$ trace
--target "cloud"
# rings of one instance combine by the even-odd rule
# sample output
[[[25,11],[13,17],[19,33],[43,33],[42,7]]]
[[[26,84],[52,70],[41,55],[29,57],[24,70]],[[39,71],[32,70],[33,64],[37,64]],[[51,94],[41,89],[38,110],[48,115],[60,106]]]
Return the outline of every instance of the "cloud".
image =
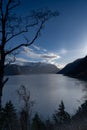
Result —
[[[22,47],[22,51],[28,53],[33,51],[33,49],[28,47]]]
[[[21,54],[25,55],[25,57],[32,58],[39,58],[40,56],[41,55],[37,53],[32,49],[28,47],[23,47],[23,51],[22,49]]]
[[[37,50],[41,50],[41,48],[35,45],[32,45],[34,49],[35,48]]]
[[[56,64],[56,60],[60,58],[60,56],[54,53],[47,53],[49,54],[45,54],[41,55],[43,62],[54,64]]]
[[[34,49],[35,49],[39,51],[39,50],[43,52],[47,52],[47,50],[41,47],[35,46],[37,45],[32,45]]]
[[[24,65],[22,64],[25,62],[40,62],[38,61],[49,63],[54,64],[58,67],[61,68],[65,65],[62,65],[62,61],[65,60],[63,58],[63,54],[66,54],[68,51],[68,53],[70,52],[65,49],[61,49],[59,52],[59,54],[56,52],[51,52],[46,50],[45,48],[39,47],[35,45],[32,47],[33,46],[27,47],[22,47],[22,50],[21,48],[20,52],[16,57],[16,61],[14,61],[18,64]]]
[[[45,54],[41,55],[42,58],[51,59],[61,58],[60,57],[60,56],[53,53],[48,53],[50,54]]]
[[[47,50],[45,49],[42,50],[45,52],[47,52]]]
[[[29,62],[28,59],[20,58],[16,58],[16,62]]]
[[[63,49],[60,50],[60,54],[66,54],[68,51],[67,50],[63,48]]]
[[[22,54],[24,58],[25,56],[25,60],[26,58],[33,61],[37,61],[35,60],[49,63],[54,63],[55,61],[56,60],[60,58],[61,58],[58,54],[50,52],[46,52],[48,51],[44,49],[40,49],[40,46],[38,49],[36,46],[34,50],[34,47],[33,49],[28,47],[23,47],[22,51],[21,52],[21,56]],[[36,48],[36,50],[37,50],[39,51],[35,51]],[[22,60],[23,60],[23,59],[22,58]]]
[[[22,49],[21,49],[19,54],[16,56],[16,60],[15,63],[23,65],[25,61],[26,62],[41,62],[39,61],[44,62],[54,64],[58,67],[61,68],[66,64],[63,65],[62,61],[65,59],[63,59],[63,55],[61,55],[62,54],[67,53],[66,49],[61,49],[61,51],[60,51],[59,50],[59,55],[57,52],[52,52],[48,51],[44,48],[39,47],[35,46],[34,47],[30,46],[31,47],[22,47]],[[11,60],[14,58],[11,56],[8,58],[7,59]],[[60,54],[60,52],[62,53]],[[69,54],[69,51],[68,52]]]

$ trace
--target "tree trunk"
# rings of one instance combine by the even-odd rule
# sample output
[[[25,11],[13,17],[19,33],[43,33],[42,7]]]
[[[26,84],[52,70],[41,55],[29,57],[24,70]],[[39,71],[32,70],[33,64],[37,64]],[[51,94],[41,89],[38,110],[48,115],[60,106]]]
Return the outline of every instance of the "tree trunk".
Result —
[[[0,111],[2,107],[2,91],[0,86]]]
[[[5,59],[5,55],[3,50],[1,50],[1,54],[0,65],[0,110],[2,106],[2,93],[4,85],[4,69],[5,65],[4,67]]]

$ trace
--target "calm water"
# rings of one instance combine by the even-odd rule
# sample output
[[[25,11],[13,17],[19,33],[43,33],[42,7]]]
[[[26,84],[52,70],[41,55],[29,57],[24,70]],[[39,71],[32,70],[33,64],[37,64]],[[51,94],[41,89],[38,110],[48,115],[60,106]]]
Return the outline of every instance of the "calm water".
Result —
[[[20,102],[19,98],[16,92],[16,91],[22,84],[29,88],[31,95],[31,100],[34,100],[35,102],[35,106],[34,104],[33,110],[34,112],[38,112],[41,116],[46,117],[52,116],[52,115],[56,109],[57,110],[59,104],[61,100],[63,100],[65,105],[66,111],[67,111],[71,114],[75,113],[76,110],[81,103],[85,100],[87,92],[86,82],[80,81],[76,79],[67,77],[65,76],[54,74],[56,75],[47,74],[49,75],[45,74],[47,75],[36,75],[18,76],[10,76],[8,82],[4,88],[3,94],[3,103],[4,105],[6,101],[11,100],[12,100],[16,108],[19,110],[21,109],[22,102]]]

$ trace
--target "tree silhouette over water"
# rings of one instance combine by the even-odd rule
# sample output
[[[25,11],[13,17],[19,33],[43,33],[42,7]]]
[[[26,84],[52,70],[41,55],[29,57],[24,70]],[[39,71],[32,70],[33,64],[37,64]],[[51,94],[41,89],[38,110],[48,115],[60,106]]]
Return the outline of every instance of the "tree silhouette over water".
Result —
[[[19,0],[0,0],[0,109],[1,107],[1,101],[3,92],[3,88],[4,86],[8,80],[8,78],[5,79],[4,76],[4,70],[6,66],[6,62],[5,62],[8,55],[13,55],[15,61],[15,56],[17,52],[16,51],[20,48],[24,46],[27,47],[33,44],[39,36],[41,31],[43,28],[46,22],[51,18],[59,15],[59,13],[50,11],[51,10],[38,10],[34,11],[34,10],[27,16],[23,17],[21,16],[17,16],[17,9],[15,13],[16,6],[17,8],[20,5],[21,1]],[[35,29],[36,31],[31,40],[30,40],[25,36],[24,35],[32,29],[33,30]],[[20,37],[20,36],[24,37],[25,41],[24,43],[20,43],[20,39],[18,44],[13,45],[13,42],[15,38]],[[8,61],[9,64],[12,61]],[[30,33],[31,35],[31,32]]]

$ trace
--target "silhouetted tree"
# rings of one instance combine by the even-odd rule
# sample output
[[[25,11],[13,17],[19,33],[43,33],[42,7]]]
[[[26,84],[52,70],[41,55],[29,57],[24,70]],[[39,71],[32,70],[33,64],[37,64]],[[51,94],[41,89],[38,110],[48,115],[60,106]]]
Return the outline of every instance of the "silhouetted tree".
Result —
[[[32,121],[32,130],[45,130],[46,128],[45,129],[45,124],[43,122],[40,118],[38,114],[39,113],[36,113]]]
[[[50,121],[50,119],[47,119],[45,123],[46,125],[46,130],[54,130],[53,122]]]
[[[28,123],[28,113],[24,110],[23,109],[20,113],[20,120],[21,130],[28,130],[29,126],[27,126],[31,124]]]
[[[6,130],[4,129],[9,130],[19,130],[18,120],[17,116],[16,111],[11,101],[10,100],[7,104],[6,102],[5,108],[3,108],[1,116],[0,125],[1,123],[1,128],[0,129],[2,130]]]
[[[34,105],[34,101],[31,101],[30,95],[30,91],[27,89],[29,88],[27,88],[23,85],[21,85],[19,89],[18,88],[17,93],[20,99],[21,99],[23,103],[22,106],[23,104],[22,109],[20,115],[20,121],[22,129],[23,130],[28,130],[30,127],[31,114],[33,105]]]
[[[57,125],[61,125],[66,123],[70,121],[70,115],[65,111],[65,107],[63,101],[61,101],[61,104],[59,104],[58,112],[57,110],[53,116],[54,120]]]
[[[35,41],[38,37],[42,29],[45,24],[51,17],[59,15],[58,14],[58,13],[50,11],[51,10],[43,10],[31,11],[33,12],[29,15],[25,17],[18,17],[17,14],[17,9],[16,12],[14,10],[16,7],[20,5],[20,0],[0,0],[0,107],[1,109],[1,104],[2,94],[3,88],[5,84],[8,80],[8,78],[5,79],[4,77],[5,61],[7,56],[14,53],[15,55],[14,51],[15,51],[20,48],[24,46],[28,47],[29,46],[35,42]],[[34,36],[31,41],[28,40],[26,36],[24,36],[25,40],[25,43],[22,43],[16,44],[13,46],[12,47],[13,43],[12,40],[14,40],[14,38],[24,34],[30,30],[30,28],[37,29],[36,34],[35,32]],[[10,45],[12,46],[9,46]]]
[[[83,116],[87,116],[87,100],[78,108],[77,113],[77,114],[82,113],[83,113]]]
[[[3,109],[1,109],[0,112],[0,130],[2,130],[4,120],[3,115]]]
[[[71,118],[74,120],[81,121],[82,119],[86,119],[87,121],[87,100],[82,104],[81,105],[78,109],[74,116]]]
[[[87,128],[87,100],[82,104],[81,105],[73,116],[72,115],[71,122],[71,129],[78,130],[86,130]]]

